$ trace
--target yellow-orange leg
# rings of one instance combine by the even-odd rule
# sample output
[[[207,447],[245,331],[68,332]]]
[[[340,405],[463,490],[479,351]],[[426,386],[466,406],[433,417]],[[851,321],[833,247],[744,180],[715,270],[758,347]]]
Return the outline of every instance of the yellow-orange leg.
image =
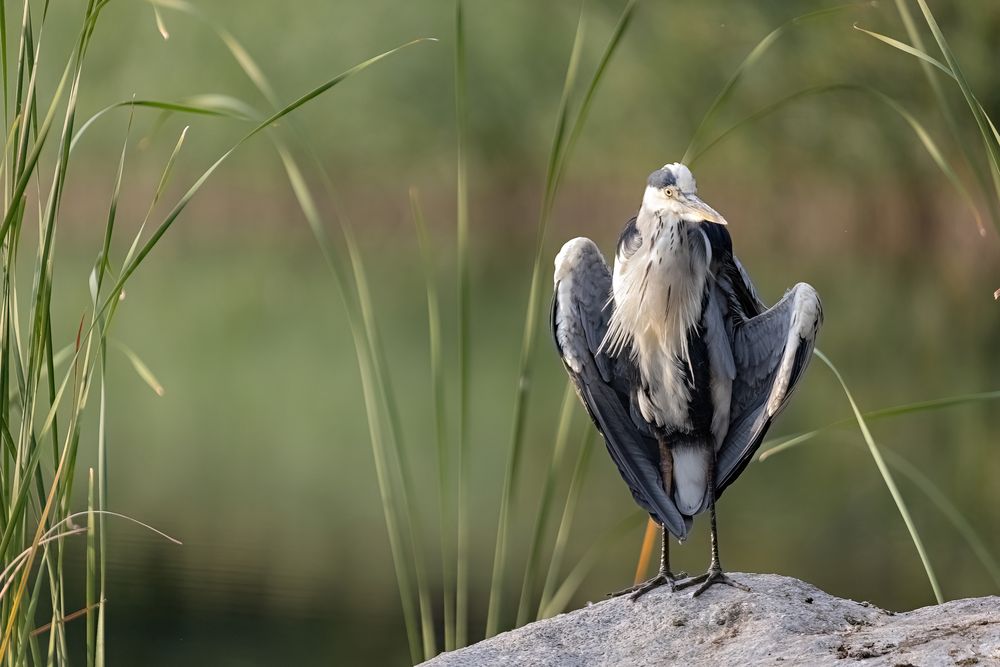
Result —
[[[652,554],[654,542],[658,526],[652,518],[649,518],[647,522],[634,579],[634,584],[637,585],[645,580]]]

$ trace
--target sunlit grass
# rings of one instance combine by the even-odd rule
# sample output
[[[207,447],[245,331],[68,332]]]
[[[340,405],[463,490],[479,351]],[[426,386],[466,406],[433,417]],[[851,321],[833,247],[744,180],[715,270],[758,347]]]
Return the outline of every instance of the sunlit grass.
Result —
[[[51,310],[55,245],[69,166],[79,139],[98,120],[116,108],[130,108],[127,138],[134,109],[151,108],[164,112],[220,115],[246,120],[250,117],[224,97],[198,99],[203,105],[131,100],[110,105],[77,126],[77,105],[83,86],[86,57],[97,22],[108,0],[91,0],[85,7],[75,45],[51,96],[46,99],[37,84],[43,52],[42,29],[49,15],[47,6],[37,15],[30,2],[24,2],[18,37],[16,77],[8,77],[7,5],[0,11],[6,128],[2,166],[5,211],[0,228],[3,273],[0,300],[0,481],[5,510],[0,520],[0,562],[4,567],[0,580],[0,664],[68,664],[69,656],[65,624],[85,615],[87,665],[104,665],[106,653],[106,541],[103,518],[123,515],[107,510],[107,413],[106,369],[110,332],[129,280],[212,175],[245,142],[354,74],[398,50],[383,53],[319,85],[291,103],[277,106],[199,176],[147,235],[147,223],[154,219],[187,133],[182,131],[164,167],[147,212],[120,263],[113,261],[117,215],[129,144],[125,141],[117,165],[109,165],[114,187],[104,228],[96,248],[97,260],[89,278],[91,307],[74,332],[75,340],[67,347],[53,333]],[[63,539],[86,533],[85,600],[67,600]],[[74,470],[81,441],[93,438],[97,438],[97,472],[87,480],[88,512],[73,513]],[[164,390],[149,367],[127,345],[116,343],[140,378],[160,395]],[[83,424],[95,383],[99,399],[96,435],[89,432]],[[30,264],[32,280],[27,287],[17,281],[25,261]],[[37,247],[26,244],[23,231],[37,225]],[[49,623],[38,623],[43,597],[51,611]],[[86,517],[87,528],[73,528],[72,519]],[[161,15],[156,14],[161,33],[167,35]],[[48,633],[47,647],[37,639]],[[52,471],[49,480],[43,471],[47,465]],[[39,166],[54,160],[50,170]]]

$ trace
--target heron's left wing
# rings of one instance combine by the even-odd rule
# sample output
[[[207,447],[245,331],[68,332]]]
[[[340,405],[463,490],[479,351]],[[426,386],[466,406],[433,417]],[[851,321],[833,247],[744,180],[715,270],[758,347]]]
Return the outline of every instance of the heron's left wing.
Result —
[[[734,257],[727,273],[730,300],[733,353],[737,374],[733,382],[729,431],[717,455],[716,472],[716,497],[736,479],[750,461],[763,439],[773,419],[786,405],[811,358],[816,336],[822,321],[822,306],[816,291],[805,283],[796,284],[773,308],[765,309],[745,272]]]
[[[632,377],[629,360],[609,357],[601,348],[610,316],[611,275],[600,251],[590,239],[576,238],[565,244],[556,259],[555,282],[551,319],[552,331],[558,351],[583,403],[605,440],[610,454],[637,502],[678,539],[686,537],[691,521],[681,515],[670,496],[664,491],[659,462],[658,444],[633,421],[630,396]]]
[[[703,223],[701,227],[712,247],[712,269],[719,287],[726,296],[731,322],[742,322],[763,313],[768,308],[758,294],[748,274],[738,259],[733,253],[731,237],[726,227],[715,223]]]

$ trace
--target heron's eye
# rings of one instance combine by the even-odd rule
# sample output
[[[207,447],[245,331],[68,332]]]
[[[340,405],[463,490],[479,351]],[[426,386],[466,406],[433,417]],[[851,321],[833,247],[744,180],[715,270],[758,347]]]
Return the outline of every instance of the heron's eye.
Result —
[[[676,193],[675,189],[671,187],[666,187],[668,188],[663,188],[662,193],[668,198],[672,198],[674,197]]]

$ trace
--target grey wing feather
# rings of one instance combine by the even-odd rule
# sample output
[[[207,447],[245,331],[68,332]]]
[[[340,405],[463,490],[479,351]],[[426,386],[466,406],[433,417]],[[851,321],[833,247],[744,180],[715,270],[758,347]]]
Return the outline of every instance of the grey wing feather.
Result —
[[[735,274],[735,278],[734,282],[747,302],[753,304],[755,310],[754,314],[758,314],[768,309],[767,306],[760,297],[749,275],[739,260],[735,255],[731,255],[732,263]]]
[[[558,351],[583,403],[605,440],[610,454],[637,502],[678,539],[685,538],[690,527],[690,519],[681,515],[671,498],[665,493],[660,471],[658,446],[655,440],[640,430],[634,422],[630,397],[632,378],[628,359],[610,358],[599,348],[607,330],[610,313],[611,274],[598,248],[590,239],[576,238],[565,244],[556,259],[551,325]]]
[[[710,384],[713,411],[711,425],[711,430],[717,450],[722,445],[730,424],[732,384],[736,376],[736,369],[730,332],[726,325],[726,298],[717,288],[713,288],[703,311],[702,320],[704,339],[711,369]]]
[[[773,307],[765,310],[748,277],[734,256],[733,271],[728,272],[733,281],[723,287],[734,290],[731,301],[743,301],[737,309],[750,316],[745,319],[737,316],[733,322],[732,343],[736,374],[732,389],[729,431],[717,455],[716,474],[717,496],[735,480],[753,457],[773,419],[786,405],[811,358],[817,334],[823,318],[821,303],[815,289],[804,283],[797,284]],[[757,303],[757,314],[750,306]]]

